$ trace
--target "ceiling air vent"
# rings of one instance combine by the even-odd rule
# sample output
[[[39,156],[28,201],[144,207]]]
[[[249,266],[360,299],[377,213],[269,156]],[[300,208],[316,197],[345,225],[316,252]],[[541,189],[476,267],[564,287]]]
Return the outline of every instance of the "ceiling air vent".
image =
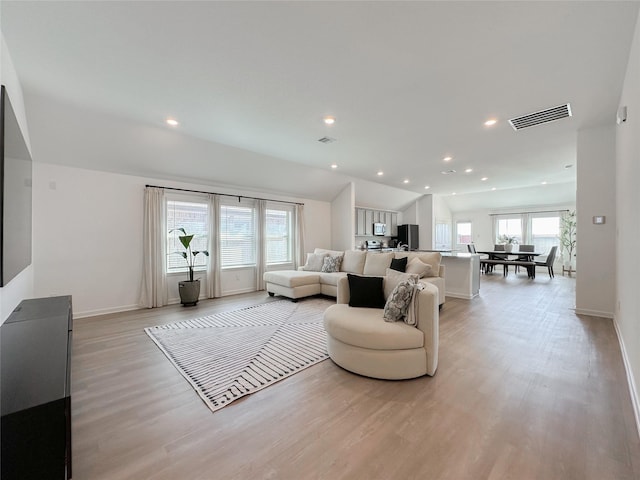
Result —
[[[323,137],[319,139],[318,140],[318,141],[325,144],[332,143],[336,141],[336,139],[329,137]]]
[[[508,121],[516,131],[526,128],[554,121],[572,116],[570,105],[569,103],[562,105],[511,119]]]

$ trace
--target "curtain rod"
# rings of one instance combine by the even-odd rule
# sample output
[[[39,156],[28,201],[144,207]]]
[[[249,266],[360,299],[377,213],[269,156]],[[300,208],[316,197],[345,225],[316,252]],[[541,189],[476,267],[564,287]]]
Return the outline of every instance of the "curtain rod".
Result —
[[[541,211],[528,212],[524,212],[502,213],[490,213],[489,216],[506,215],[519,215],[524,214],[545,213],[551,213],[564,212],[568,212],[571,210],[567,209],[559,209],[555,210]]]
[[[170,187],[166,187],[146,184],[146,188],[159,188],[167,190],[171,190],[187,192],[193,193],[208,194],[225,196],[234,197],[239,199],[244,198],[256,200],[262,200],[271,202],[275,202],[291,204],[296,205],[304,205],[304,203],[286,201],[276,200],[240,195],[226,194],[211,192],[202,191],[186,189]]]

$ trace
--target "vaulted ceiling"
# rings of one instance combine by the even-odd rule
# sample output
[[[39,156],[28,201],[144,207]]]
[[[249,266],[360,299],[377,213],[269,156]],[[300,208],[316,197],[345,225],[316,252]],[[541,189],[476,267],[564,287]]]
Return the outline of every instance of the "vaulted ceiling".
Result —
[[[550,191],[575,191],[577,130],[614,121],[639,2],[397,2],[24,2],[2,1],[2,30],[27,97],[44,98],[164,129],[166,117],[177,118],[179,133],[328,172],[335,162],[337,175],[400,189],[413,197],[426,193],[486,198],[493,191],[543,192],[541,183],[546,181]],[[515,132],[507,119],[570,102],[572,117]],[[160,174],[170,166],[159,163],[149,174]],[[335,124],[327,127],[322,120],[327,114],[336,118]],[[95,159],[86,159],[86,168],[101,168]],[[202,177],[222,174],[202,169]],[[493,127],[483,125],[490,118],[498,120]],[[318,142],[321,137],[336,139],[330,143]],[[326,183],[329,176],[319,175],[317,180]]]

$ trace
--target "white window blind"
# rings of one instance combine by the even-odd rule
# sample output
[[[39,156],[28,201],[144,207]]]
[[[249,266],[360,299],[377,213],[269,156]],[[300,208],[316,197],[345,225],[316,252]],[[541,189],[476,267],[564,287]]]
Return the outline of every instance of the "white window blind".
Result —
[[[292,221],[293,207],[285,207],[279,208],[267,208],[265,221],[266,243],[266,264],[292,263]]]
[[[176,232],[168,233],[173,229],[180,228],[184,228],[188,235],[194,234],[195,235],[191,243],[191,250],[206,250],[208,243],[208,206],[206,202],[183,201],[173,200],[167,199],[167,272],[175,272],[186,271],[188,266],[187,262],[178,252],[185,251],[178,238],[181,232]],[[201,254],[196,257],[195,262],[196,267],[206,267],[207,257]]]
[[[535,252],[546,252],[550,251],[551,247],[559,245],[560,227],[560,214],[554,215],[547,214],[546,216],[533,216],[531,219],[531,241],[535,248]]]
[[[220,207],[220,230],[219,234],[221,261],[221,267],[251,266],[256,264],[256,209],[252,206],[240,203],[236,205],[228,205],[222,204]]]
[[[513,218],[498,218],[497,223],[496,242],[499,242],[499,238],[504,235],[510,237],[514,237],[519,244],[524,242],[523,241],[522,221],[520,217]]]

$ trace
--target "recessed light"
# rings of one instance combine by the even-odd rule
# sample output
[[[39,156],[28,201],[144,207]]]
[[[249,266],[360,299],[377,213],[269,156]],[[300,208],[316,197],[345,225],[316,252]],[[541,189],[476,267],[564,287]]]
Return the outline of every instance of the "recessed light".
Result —
[[[430,186],[428,185],[423,188],[427,189],[430,189]]]
[[[492,187],[491,190],[494,191],[496,190],[496,187]]]
[[[337,169],[338,167],[338,165],[334,163],[335,164],[331,164],[331,168],[333,169]]]
[[[382,176],[384,173],[383,171],[378,171],[377,174],[378,176]]]
[[[404,184],[408,184],[409,183],[409,179],[404,179],[403,182]]]
[[[456,192],[452,192],[452,195],[456,195]]]
[[[465,168],[465,173],[470,173],[474,170],[471,168],[467,168],[466,170]]]
[[[497,122],[497,120],[495,119],[490,119],[484,122],[485,127],[486,126],[492,126],[496,124]]]
[[[452,157],[451,156],[447,156],[443,158],[443,161],[447,162],[452,160]]]
[[[178,126],[179,124],[180,123],[176,120],[172,118],[168,118],[166,121],[167,124],[171,126]]]
[[[542,181],[541,183],[542,185],[546,185],[547,183],[547,181]]]
[[[482,176],[481,181],[487,181],[488,179],[488,177],[483,177]]]
[[[325,116],[323,119],[323,120],[326,125],[332,125],[334,124],[336,120],[335,117],[331,116]]]

